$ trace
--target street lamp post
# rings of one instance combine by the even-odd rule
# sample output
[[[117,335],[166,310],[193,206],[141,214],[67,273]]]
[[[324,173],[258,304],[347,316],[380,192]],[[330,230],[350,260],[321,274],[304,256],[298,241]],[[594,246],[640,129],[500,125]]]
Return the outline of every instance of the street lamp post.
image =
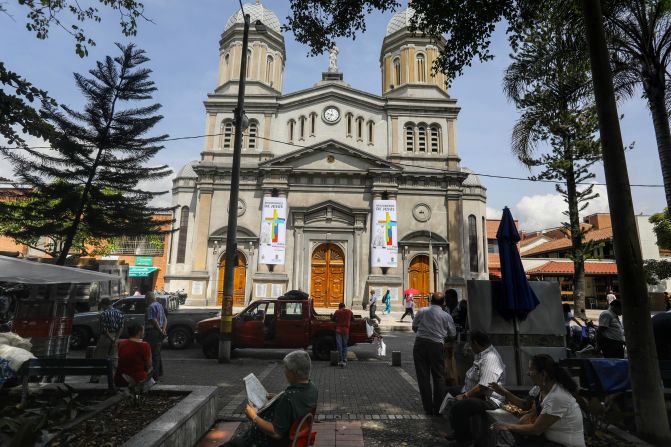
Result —
[[[244,17],[244,26],[242,50],[239,79],[237,105],[234,111],[235,121],[235,127],[234,146],[231,171],[231,180],[226,241],[222,305],[220,327],[218,361],[221,363],[230,361],[231,355],[232,327],[233,306],[234,272],[237,256],[237,211],[239,192],[240,166],[244,111],[244,99],[246,79],[248,42],[249,37],[250,15],[245,14],[241,4]],[[256,26],[257,31],[264,32],[266,27],[258,20]]]

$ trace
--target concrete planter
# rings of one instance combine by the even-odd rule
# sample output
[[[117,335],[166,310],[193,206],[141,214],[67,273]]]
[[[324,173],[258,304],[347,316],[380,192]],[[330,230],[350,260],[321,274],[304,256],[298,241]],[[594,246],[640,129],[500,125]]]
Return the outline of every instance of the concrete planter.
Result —
[[[158,385],[152,388],[153,391],[186,392],[190,393],[172,408],[126,442],[122,447],[154,447],[163,446],[172,447],[193,446],[205,434],[214,423],[218,410],[217,387],[211,386],[198,386]]]

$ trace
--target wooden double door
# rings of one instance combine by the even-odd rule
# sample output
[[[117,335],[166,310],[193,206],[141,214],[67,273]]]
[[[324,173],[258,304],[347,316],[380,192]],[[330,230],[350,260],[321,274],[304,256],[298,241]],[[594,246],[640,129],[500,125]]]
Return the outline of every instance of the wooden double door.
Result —
[[[247,265],[245,256],[238,251],[236,254],[236,265],[234,269],[234,281],[233,304],[235,306],[245,306],[245,291],[246,281]],[[224,279],[225,255],[222,257],[218,267],[217,305],[221,305],[223,299]]]
[[[310,293],[314,301],[314,307],[337,307],[339,303],[344,302],[344,295],[345,263],[344,254],[341,248],[334,244],[326,243],[318,246],[314,251],[311,258],[311,272]]]
[[[408,272],[409,282],[409,287],[418,290],[419,292],[414,298],[416,307],[419,308],[428,306],[430,295],[432,293],[429,274],[433,274],[433,280],[434,286],[437,282],[436,281],[437,272],[435,266],[431,268],[428,255],[419,255],[411,260]]]

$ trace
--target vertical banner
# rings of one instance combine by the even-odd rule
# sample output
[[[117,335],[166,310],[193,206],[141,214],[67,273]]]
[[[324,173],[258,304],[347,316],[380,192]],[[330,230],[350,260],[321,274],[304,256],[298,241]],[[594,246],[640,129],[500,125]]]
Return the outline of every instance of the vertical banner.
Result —
[[[397,212],[395,200],[373,200],[372,230],[371,251],[371,267],[397,267],[398,251]]]
[[[286,198],[274,197],[263,197],[262,218],[260,234],[259,262],[263,264],[284,264],[285,260],[286,220]]]

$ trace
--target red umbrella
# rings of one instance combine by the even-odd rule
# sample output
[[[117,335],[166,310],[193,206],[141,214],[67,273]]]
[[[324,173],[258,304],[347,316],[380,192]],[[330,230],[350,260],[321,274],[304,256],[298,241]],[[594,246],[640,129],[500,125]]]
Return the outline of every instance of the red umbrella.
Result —
[[[406,295],[409,294],[418,294],[420,293],[419,290],[412,288],[405,289],[403,293]]]

